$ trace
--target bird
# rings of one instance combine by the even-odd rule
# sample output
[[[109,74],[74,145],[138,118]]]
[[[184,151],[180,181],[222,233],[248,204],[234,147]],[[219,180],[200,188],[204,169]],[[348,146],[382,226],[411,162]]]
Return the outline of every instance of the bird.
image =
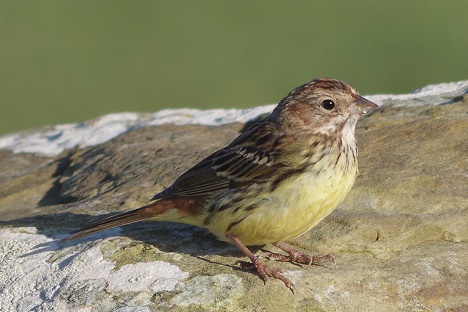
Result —
[[[358,173],[357,150],[355,135],[355,127],[359,117],[377,108],[376,104],[360,95],[354,87],[347,83],[332,78],[317,78],[294,89],[276,106],[270,114],[245,130],[228,145],[212,153],[177,178],[173,184],[152,198],[150,203],[139,208],[109,217],[73,232],[62,241],[68,241],[111,228],[125,225],[144,220],[179,222],[207,229],[219,239],[234,244],[250,261],[237,261],[240,267],[256,270],[265,283],[271,278],[280,280],[294,292],[295,286],[284,274],[284,269],[267,266],[262,259],[251,251],[248,246],[272,244],[289,255],[270,254],[270,260],[288,261],[311,265],[327,260],[335,262],[334,255],[311,256],[297,250],[284,242],[302,234],[316,225],[334,210],[344,199],[353,185]]]

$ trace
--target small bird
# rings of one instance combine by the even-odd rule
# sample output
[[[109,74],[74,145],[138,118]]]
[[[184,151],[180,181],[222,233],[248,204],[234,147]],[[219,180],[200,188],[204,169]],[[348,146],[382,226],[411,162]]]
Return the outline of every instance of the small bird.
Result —
[[[179,177],[171,186],[154,196],[151,203],[140,208],[110,217],[74,232],[65,241],[78,238],[95,232],[144,220],[167,221],[189,224],[207,229],[223,241],[230,242],[236,246],[249,258],[250,262],[239,261],[240,267],[255,269],[265,282],[271,277],[281,280],[289,289],[294,290],[294,284],[284,276],[282,269],[269,267],[245,246],[272,244],[285,251],[288,255],[271,254],[269,259],[308,264],[318,263],[328,259],[334,262],[333,255],[308,256],[283,242],[300,235],[314,226],[328,215],[342,202],[354,183],[357,173],[357,149],[354,135],[356,123],[360,116],[377,108],[376,104],[364,98],[349,84],[333,79],[324,78],[311,81],[292,90],[267,117],[259,121],[240,134],[233,142],[208,156]]]

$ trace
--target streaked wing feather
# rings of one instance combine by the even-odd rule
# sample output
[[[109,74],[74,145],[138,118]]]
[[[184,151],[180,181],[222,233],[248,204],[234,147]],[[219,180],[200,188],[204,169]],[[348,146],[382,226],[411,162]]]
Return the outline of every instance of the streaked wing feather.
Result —
[[[162,192],[154,196],[152,200],[173,197],[206,196],[239,184],[257,183],[266,181],[270,178],[272,174],[285,165],[278,160],[281,151],[277,147],[273,150],[273,145],[277,145],[278,136],[273,136],[267,127],[252,127],[237,138],[228,146],[219,150],[206,158],[183,174],[168,188]]]
[[[213,155],[210,155],[199,163],[180,176],[171,186],[160,193],[156,194],[151,200],[174,197],[206,196],[218,191],[229,187],[229,180],[223,177],[217,176],[215,171],[211,167]]]

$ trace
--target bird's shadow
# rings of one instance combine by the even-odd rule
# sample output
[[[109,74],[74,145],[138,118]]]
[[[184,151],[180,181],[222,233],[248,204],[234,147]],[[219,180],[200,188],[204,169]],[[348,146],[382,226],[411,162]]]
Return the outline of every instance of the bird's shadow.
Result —
[[[128,237],[130,241],[121,244],[121,248],[137,243],[150,245],[165,253],[173,253],[185,254],[207,262],[230,267],[236,269],[240,269],[235,263],[229,264],[218,262],[211,257],[211,255],[223,255],[245,260],[243,254],[234,246],[226,242],[220,241],[212,234],[203,228],[177,223],[144,221],[92,234],[81,238],[68,241],[62,241],[74,230],[91,224],[99,220],[115,215],[117,213],[110,213],[98,216],[93,216],[82,214],[76,214],[68,212],[23,218],[7,221],[0,221],[0,227],[35,227],[37,230],[36,234],[41,234],[53,239],[53,240],[38,244],[29,252],[21,256],[27,257],[46,252],[52,252],[48,262],[56,262],[60,268],[67,266],[79,253],[99,244],[104,240],[110,240],[114,237]],[[263,246],[251,246],[250,250],[256,254]]]

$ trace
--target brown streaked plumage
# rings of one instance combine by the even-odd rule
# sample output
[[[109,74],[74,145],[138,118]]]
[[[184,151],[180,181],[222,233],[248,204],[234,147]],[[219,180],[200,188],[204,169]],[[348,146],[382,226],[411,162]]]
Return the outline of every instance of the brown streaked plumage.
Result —
[[[354,182],[357,172],[357,150],[354,137],[354,129],[359,116],[376,108],[375,104],[360,96],[354,88],[343,82],[332,79],[316,79],[293,90],[282,100],[269,116],[253,125],[227,146],[215,152],[184,173],[168,188],[153,197],[154,202],[140,208],[105,219],[75,232],[64,240],[73,239],[110,228],[144,220],[180,222],[206,228],[222,240],[232,242],[251,260],[251,264],[241,263],[243,267],[253,266],[266,282],[269,276],[282,280],[291,290],[295,285],[282,275],[282,270],[268,267],[245,246],[272,243],[286,252],[289,256],[270,256],[275,260],[288,260],[308,264],[335,259],[330,255],[313,257],[301,253],[281,242],[297,236],[308,230],[328,215],[344,198]]]

